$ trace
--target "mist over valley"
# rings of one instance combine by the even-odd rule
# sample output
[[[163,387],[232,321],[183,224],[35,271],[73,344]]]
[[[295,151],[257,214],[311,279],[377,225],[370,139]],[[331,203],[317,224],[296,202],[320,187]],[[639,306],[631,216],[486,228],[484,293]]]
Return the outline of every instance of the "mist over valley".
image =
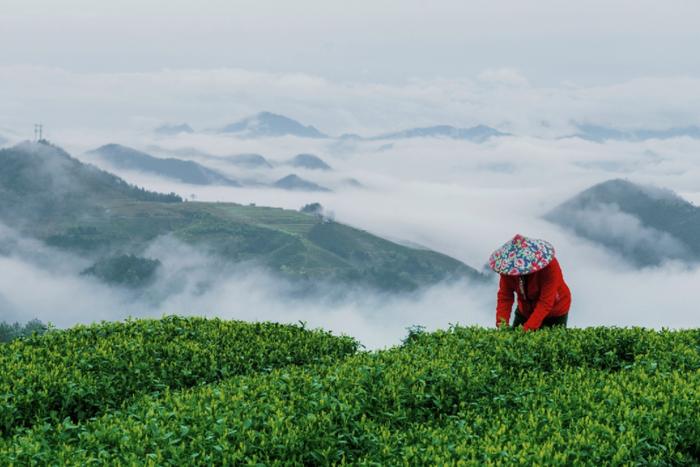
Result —
[[[174,1],[3,0],[0,18],[0,394],[0,465],[700,465],[700,314],[695,303],[700,276],[700,63],[698,59],[700,2],[636,0],[532,1],[399,0],[338,2]]]
[[[640,324],[655,327],[692,325],[693,317],[681,311],[660,319],[639,312],[657,305],[663,287],[675,290],[670,299],[684,301],[688,285],[698,275],[695,237],[689,227],[697,216],[693,181],[698,174],[697,163],[683,154],[700,143],[688,138],[600,143],[577,138],[547,139],[508,135],[477,142],[432,135],[413,138],[394,137],[390,147],[374,139],[351,140],[291,136],[257,137],[183,131],[172,134],[135,133],[120,143],[85,148],[85,142],[64,140],[65,151],[52,143],[23,143],[3,149],[3,261],[12,274],[4,275],[0,288],[3,306],[11,320],[26,321],[36,318],[62,326],[98,320],[171,313],[309,322],[345,333],[349,322],[370,347],[395,343],[408,326],[419,324],[432,329],[452,323],[489,325],[495,304],[494,277],[484,266],[490,251],[515,233],[552,240],[578,299],[572,326]],[[14,281],[23,274],[36,276],[33,287],[45,287],[48,299],[38,301],[27,298],[35,293]],[[92,296],[88,306],[64,312],[76,290]],[[602,295],[617,301],[617,313],[603,312]],[[18,248],[19,237],[35,243],[33,248]],[[651,284],[643,289],[629,288],[640,280]],[[426,313],[435,303],[440,303],[440,313]],[[302,207],[318,205],[304,214]],[[540,175],[549,174],[544,186]]]

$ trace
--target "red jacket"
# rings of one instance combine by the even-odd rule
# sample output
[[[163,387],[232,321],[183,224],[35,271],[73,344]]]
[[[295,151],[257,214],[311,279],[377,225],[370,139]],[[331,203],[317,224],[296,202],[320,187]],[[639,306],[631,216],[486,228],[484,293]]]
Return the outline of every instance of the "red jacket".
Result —
[[[541,270],[524,276],[501,275],[497,300],[496,321],[498,326],[502,320],[509,322],[514,300],[513,293],[517,293],[518,308],[520,312],[527,320],[523,327],[527,330],[532,329],[539,329],[544,319],[551,316],[555,317],[564,315],[569,311],[571,300],[571,293],[563,278],[562,271],[555,257],[548,266]],[[521,277],[526,285],[526,291],[522,290],[520,284]]]

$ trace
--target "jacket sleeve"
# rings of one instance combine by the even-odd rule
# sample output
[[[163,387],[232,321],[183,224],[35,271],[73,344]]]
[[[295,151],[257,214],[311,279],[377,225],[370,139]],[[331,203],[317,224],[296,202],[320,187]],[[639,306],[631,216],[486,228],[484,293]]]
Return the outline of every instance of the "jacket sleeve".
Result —
[[[540,281],[540,294],[533,312],[523,326],[525,330],[538,329],[541,327],[543,321],[550,313],[556,299],[561,280],[561,274],[557,264],[553,263],[550,267],[545,268],[539,272],[541,273]]]
[[[503,320],[505,320],[507,326],[510,321],[510,318],[514,301],[514,293],[515,291],[512,286],[510,281],[504,275],[500,275],[499,288],[497,295],[496,324],[498,328]]]

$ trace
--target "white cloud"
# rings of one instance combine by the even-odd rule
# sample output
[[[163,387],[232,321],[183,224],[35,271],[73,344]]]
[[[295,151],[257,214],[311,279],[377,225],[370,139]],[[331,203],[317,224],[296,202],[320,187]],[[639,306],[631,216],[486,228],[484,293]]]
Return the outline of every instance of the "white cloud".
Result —
[[[496,69],[488,69],[483,71],[476,76],[478,80],[488,84],[506,85],[513,86],[525,86],[529,84],[529,82],[525,76],[517,70],[510,68],[500,68]]]
[[[635,182],[656,184],[682,193],[686,197],[699,199],[700,162],[695,156],[700,150],[700,141],[684,139],[630,143],[615,142],[599,144],[574,139],[562,140],[511,137],[480,144],[447,140],[420,139],[397,142],[387,150],[377,151],[382,142],[360,143],[338,154],[330,142],[297,139],[241,140],[225,136],[196,134],[154,140],[146,134],[70,133],[69,147],[93,147],[113,136],[118,142],[141,147],[157,144],[172,148],[193,147],[217,155],[256,151],[272,159],[283,160],[299,152],[314,152],[335,168],[329,173],[306,171],[300,175],[337,190],[333,193],[290,192],[258,188],[196,187],[132,172],[123,172],[127,180],[161,191],[197,195],[198,200],[231,201],[296,209],[316,200],[335,213],[337,220],[392,239],[427,246],[480,268],[493,250],[517,232],[553,242],[574,297],[570,322],[572,326],[607,325],[696,326],[697,314],[690,309],[700,269],[668,264],[660,268],[637,270],[606,250],[542,220],[540,216],[564,200],[595,183],[619,176],[605,161],[613,161],[627,167],[626,176]],[[294,301],[282,292],[288,286],[260,271],[233,269],[216,277],[211,259],[162,241],[154,245],[148,254],[164,258],[161,280],[149,298],[139,299],[75,275],[82,265],[60,260],[63,268],[25,253],[43,250],[35,245],[21,249],[24,253],[0,260],[0,269],[14,273],[0,275],[0,306],[27,319],[37,317],[63,325],[106,318],[117,319],[129,315],[159,316],[164,313],[200,314],[241,319],[265,319],[290,322],[301,321],[354,335],[371,347],[397,343],[412,323],[441,328],[451,323],[492,325],[494,318],[496,284],[476,288],[465,284],[439,285],[418,296],[399,297],[353,294],[341,303],[322,296],[313,301]],[[612,214],[601,228],[623,227],[627,238],[648,238],[648,232],[634,220]],[[338,182],[347,176],[358,179],[367,189],[343,188]],[[244,175],[219,162],[215,166],[237,176]],[[286,173],[285,168],[272,169],[270,178]]]

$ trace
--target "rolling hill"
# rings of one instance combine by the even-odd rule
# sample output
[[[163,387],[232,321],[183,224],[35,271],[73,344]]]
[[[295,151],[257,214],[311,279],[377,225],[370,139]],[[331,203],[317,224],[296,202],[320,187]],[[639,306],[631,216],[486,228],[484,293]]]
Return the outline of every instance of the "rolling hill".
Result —
[[[616,252],[633,264],[639,266],[654,266],[668,260],[691,262],[700,261],[700,209],[668,190],[635,184],[626,180],[614,179],[596,185],[578,194],[546,214],[545,218],[570,230],[580,236],[600,244]]]
[[[254,263],[282,276],[312,284],[320,281],[362,285],[390,291],[414,290],[422,286],[456,277],[483,278],[477,271],[450,257],[431,251],[408,248],[340,223],[324,221],[310,214],[276,208],[246,206],[230,203],[183,202],[179,196],[154,193],[132,186],[115,176],[74,159],[60,148],[43,143],[26,143],[0,152],[0,221],[20,227],[23,233],[41,240],[50,245],[96,261],[96,270],[113,256],[140,257],[151,242],[165,234],[207,252],[225,264]]]

